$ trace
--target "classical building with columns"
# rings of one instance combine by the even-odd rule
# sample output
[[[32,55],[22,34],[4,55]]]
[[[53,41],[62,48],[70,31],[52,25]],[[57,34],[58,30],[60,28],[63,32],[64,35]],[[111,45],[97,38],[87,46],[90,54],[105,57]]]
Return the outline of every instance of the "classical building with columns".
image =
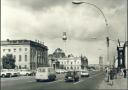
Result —
[[[7,55],[8,54],[12,54],[14,57],[16,61],[15,63],[16,67],[16,68],[21,69],[29,69],[34,70],[38,67],[44,66],[48,66],[48,57],[47,59],[48,55],[47,57],[48,53],[48,49],[47,46],[46,46],[42,43],[34,41],[28,40],[9,40],[9,39],[5,41],[1,41],[1,65],[2,63],[2,57]]]

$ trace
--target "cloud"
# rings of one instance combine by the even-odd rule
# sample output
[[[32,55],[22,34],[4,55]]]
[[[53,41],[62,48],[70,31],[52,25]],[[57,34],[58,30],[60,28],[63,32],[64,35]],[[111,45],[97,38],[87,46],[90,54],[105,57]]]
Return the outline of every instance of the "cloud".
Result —
[[[107,30],[109,29],[111,39],[115,39],[119,38],[123,41],[125,37],[124,32],[126,29],[126,18],[127,14],[126,11],[127,9],[125,4],[126,0],[123,1],[119,0],[96,0],[98,1],[93,0],[89,0],[88,2],[93,3],[97,5],[102,9],[104,13],[107,18],[109,24],[109,28],[106,28],[104,19],[100,11],[92,6],[86,5],[79,5],[81,6],[72,5],[71,0],[5,0],[3,1],[2,2],[2,22],[1,20],[2,26],[2,33],[2,37],[0,38],[5,39],[4,40],[8,38],[13,39],[31,39],[33,40],[38,39],[45,42],[46,44],[49,48],[49,52],[51,53],[58,47],[63,48],[64,50],[62,39],[62,32],[67,32],[68,40],[67,42],[69,43],[67,48],[70,53],[73,52],[73,54],[78,55],[79,55],[83,53],[87,54],[89,58],[93,58],[91,62],[93,62],[93,59],[98,57],[94,54],[97,52],[97,48],[103,48],[102,52],[106,52],[106,45],[105,38],[107,35]],[[93,37],[98,37],[95,39],[90,39]]]

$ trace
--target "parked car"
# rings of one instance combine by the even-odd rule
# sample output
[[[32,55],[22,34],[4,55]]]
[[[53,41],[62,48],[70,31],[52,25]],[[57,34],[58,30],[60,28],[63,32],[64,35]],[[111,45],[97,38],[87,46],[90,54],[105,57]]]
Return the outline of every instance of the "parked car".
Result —
[[[89,71],[88,70],[85,70],[81,71],[81,77],[89,77]]]
[[[66,82],[69,81],[79,81],[79,77],[78,72],[74,71],[68,71],[65,76],[65,80]]]
[[[19,69],[18,71],[20,75],[25,76],[31,76],[32,75],[32,71],[27,69]]]
[[[19,70],[13,69],[8,69],[8,71],[12,74],[9,76],[14,77],[19,76],[20,75],[18,71]]]
[[[37,70],[35,78],[37,82],[44,80],[47,80],[52,81],[56,79],[56,74],[55,70],[51,67],[41,67],[37,68]]]
[[[62,69],[56,69],[56,73],[59,74],[63,74],[67,72],[66,70]]]
[[[0,75],[2,77],[9,77],[11,75],[9,74],[7,69],[2,69]]]
[[[0,75],[2,77],[12,77],[20,75],[19,74],[17,70],[13,69],[2,69]]]

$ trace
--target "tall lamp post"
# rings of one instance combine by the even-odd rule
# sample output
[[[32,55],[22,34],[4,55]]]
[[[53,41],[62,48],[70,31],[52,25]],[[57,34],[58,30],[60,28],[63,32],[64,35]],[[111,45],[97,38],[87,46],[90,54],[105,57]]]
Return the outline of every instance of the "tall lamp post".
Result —
[[[92,6],[98,9],[102,15],[105,21],[106,29],[109,35],[108,26],[108,22],[103,12],[97,5],[90,3],[83,1],[85,2],[77,1],[73,1],[72,3],[76,5],[85,4],[87,4]],[[106,37],[107,43],[107,60],[110,66],[109,55],[109,36]]]

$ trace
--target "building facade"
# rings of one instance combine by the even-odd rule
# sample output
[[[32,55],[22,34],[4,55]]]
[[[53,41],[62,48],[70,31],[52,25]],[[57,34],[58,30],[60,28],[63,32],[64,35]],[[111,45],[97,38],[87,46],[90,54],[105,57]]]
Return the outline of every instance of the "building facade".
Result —
[[[86,68],[88,65],[88,60],[87,59],[83,59],[80,57],[69,57],[65,58],[58,58],[58,60],[60,64],[60,68],[65,69],[69,71],[75,71],[73,70],[78,71],[86,69]]]
[[[117,47],[118,59],[118,67],[121,68],[128,68],[128,60],[127,55],[128,57],[127,53],[128,49],[128,41],[127,41],[122,45]]]
[[[47,57],[48,53],[48,49],[46,45],[45,47],[45,45],[38,42],[33,41],[29,40],[8,40],[6,41],[1,41],[1,65],[2,63],[2,57],[7,55],[8,54],[12,54],[14,56],[16,63],[15,61],[16,68],[21,69],[29,69],[34,70],[38,67],[43,66],[47,66],[48,64],[48,57],[47,59],[48,55]]]

